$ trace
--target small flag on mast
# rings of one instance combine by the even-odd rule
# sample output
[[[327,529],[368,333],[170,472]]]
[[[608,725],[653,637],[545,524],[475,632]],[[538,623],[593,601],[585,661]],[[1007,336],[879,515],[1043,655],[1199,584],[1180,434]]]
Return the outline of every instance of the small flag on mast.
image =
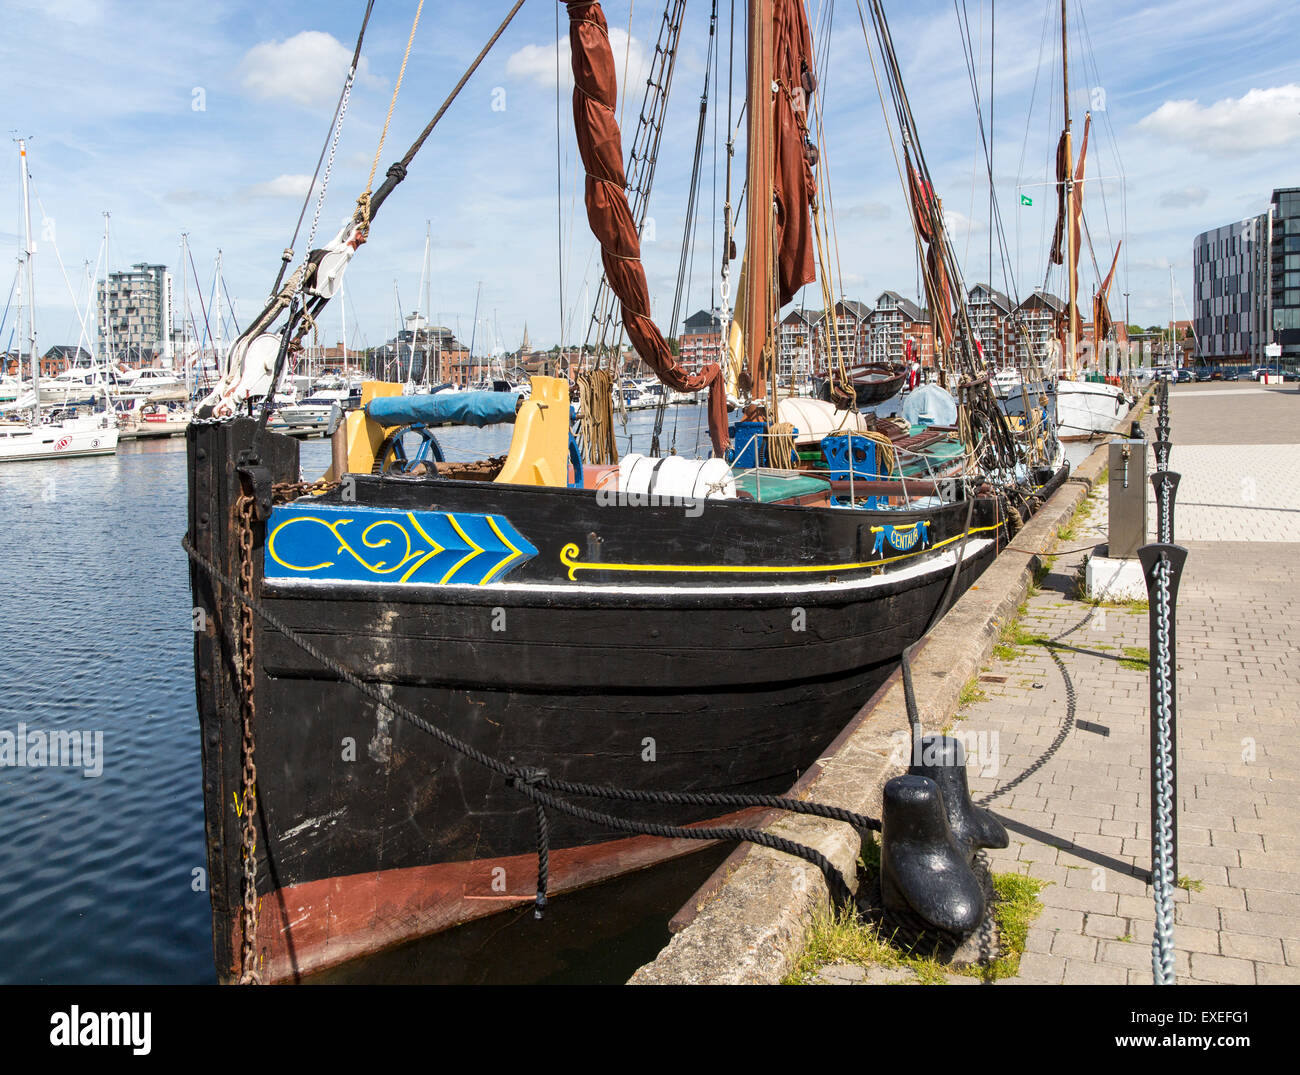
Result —
[[[1023,206],[1032,206],[1033,202],[1031,197],[1022,193],[1020,196],[1020,204]]]

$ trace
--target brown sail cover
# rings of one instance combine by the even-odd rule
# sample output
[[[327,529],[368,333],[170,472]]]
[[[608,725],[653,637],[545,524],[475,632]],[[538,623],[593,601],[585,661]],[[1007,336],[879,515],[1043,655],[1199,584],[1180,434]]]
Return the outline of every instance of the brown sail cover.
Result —
[[[953,339],[953,318],[950,288],[937,236],[931,222],[938,216],[932,188],[920,179],[910,159],[907,165],[910,194],[917,231],[925,246],[925,267],[926,289],[936,333],[936,339],[942,343],[943,353],[947,355]]]
[[[617,99],[616,68],[601,5],[593,0],[565,0],[570,22],[570,36],[574,79],[573,108],[578,146],[586,172],[585,199],[589,224],[602,249],[602,260],[607,280],[621,303],[623,322],[633,347],[666,386],[678,391],[710,390],[708,408],[710,435],[715,453],[721,455],[728,443],[725,388],[718,363],[706,364],[700,374],[690,375],[677,363],[662,333],[649,315],[648,283],[640,257],[639,237],[627,199],[621,136],[615,110]]]
[[[1081,242],[1081,226],[1085,165],[1091,118],[1090,113],[1085,115],[1085,127],[1075,174],[1071,200],[1069,225],[1071,229],[1071,264],[1066,268],[1070,275],[1070,287],[1069,294],[1073,300],[1069,310],[1071,338],[1077,347],[1079,343],[1079,317],[1077,301],[1078,289],[1078,266]]]
[[[751,5],[749,19],[747,162],[749,198],[747,217],[748,271],[746,275],[746,340],[750,388],[756,398],[764,396],[768,371],[762,367],[763,354],[770,344],[779,307],[791,302],[798,290],[815,279],[815,234],[810,217],[818,192],[813,171],[817,156],[809,138],[809,112],[816,87],[811,37],[803,0],[762,0]]]
[[[1050,254],[1051,263],[1061,265],[1064,260],[1062,248],[1066,223],[1066,186],[1068,175],[1068,132],[1063,131],[1058,142],[1056,157],[1056,180],[1058,196],[1058,212]]]
[[[1108,296],[1116,269],[1121,242],[1117,246],[1109,273],[1103,282],[1094,300],[1094,336],[1098,342],[1103,341],[1107,336],[1113,324],[1108,307]]]
[[[815,155],[809,146],[808,112],[816,88],[812,45],[804,0],[777,0],[774,7],[775,51],[774,74],[779,87],[775,100],[775,189],[779,306],[791,302],[798,290],[815,279],[814,235],[809,212],[815,205],[817,189],[813,169]]]

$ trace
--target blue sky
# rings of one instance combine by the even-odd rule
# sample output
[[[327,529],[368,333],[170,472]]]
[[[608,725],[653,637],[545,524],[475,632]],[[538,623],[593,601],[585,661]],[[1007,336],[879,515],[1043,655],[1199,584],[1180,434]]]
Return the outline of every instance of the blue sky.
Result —
[[[76,319],[55,251],[79,291],[85,263],[99,258],[105,209],[112,213],[112,268],[147,260],[178,268],[180,232],[187,231],[205,298],[217,249],[223,250],[226,286],[243,321],[256,310],[271,284],[324,138],[364,3],[121,3],[104,0],[8,0],[0,52],[5,78],[3,128],[31,138],[41,345],[75,341]],[[1098,261],[1106,262],[1128,223],[1117,292],[1130,291],[1132,321],[1167,321],[1172,261],[1182,318],[1191,299],[1190,250],[1194,234],[1264,210],[1272,187],[1300,185],[1300,28],[1293,6],[1270,0],[1172,0],[1160,3],[1070,0],[1075,124],[1089,102],[1096,110],[1087,209]],[[563,264],[565,337],[581,339],[600,266],[585,222],[566,82],[561,97],[559,222],[556,185],[555,4],[530,0],[419,155],[347,273],[349,344],[374,346],[393,334],[395,280],[406,311],[418,307],[426,219],[433,223],[432,313],[469,340],[479,282],[483,282],[477,348],[517,346],[526,321],[533,345],[550,346],[561,337],[559,266]],[[834,7],[822,100],[841,274],[835,290],[870,303],[884,288],[915,294],[917,274],[907,215],[853,1],[808,0],[817,26]],[[985,96],[988,92],[990,14],[995,14],[993,118],[996,187],[1018,294],[1042,284],[1054,204],[1045,179],[1060,123],[1059,48],[1052,0],[965,0]],[[925,150],[969,284],[988,277],[988,188],[953,3],[940,0],[885,3]],[[654,314],[664,320],[671,310],[707,41],[708,0],[692,0],[687,15],[651,210],[655,239],[644,248]],[[505,1],[426,3],[375,184],[419,131],[509,6]],[[416,6],[379,0],[372,19],[317,239],[331,237],[365,184]],[[709,305],[716,245],[713,123],[710,118],[688,311]],[[634,3],[629,47],[627,3],[605,4],[617,56],[638,75],[659,28],[661,4]],[[16,147],[5,140],[11,164],[0,171],[0,303],[9,290],[20,249],[20,197]],[[629,142],[641,95],[637,84],[624,119]],[[331,342],[339,336],[336,302],[322,318]],[[726,51],[716,104],[725,122]],[[722,154],[717,148],[716,206],[722,205]],[[1010,288],[995,250],[993,285]],[[729,0],[721,0],[723,48]],[[1094,278],[1085,255],[1083,287]]]

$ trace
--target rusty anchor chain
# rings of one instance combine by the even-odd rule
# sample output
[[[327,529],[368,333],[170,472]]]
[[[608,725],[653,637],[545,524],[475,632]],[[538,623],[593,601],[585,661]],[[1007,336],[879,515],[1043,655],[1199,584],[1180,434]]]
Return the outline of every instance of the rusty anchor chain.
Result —
[[[240,984],[262,984],[256,965],[256,941],[258,914],[255,814],[257,810],[255,748],[253,726],[255,714],[254,689],[255,684],[254,615],[248,603],[240,602],[240,674],[243,714],[242,747],[243,760],[241,812],[242,816],[243,930]],[[255,497],[243,494],[236,503],[240,590],[250,601],[253,597],[253,522],[255,510]]]

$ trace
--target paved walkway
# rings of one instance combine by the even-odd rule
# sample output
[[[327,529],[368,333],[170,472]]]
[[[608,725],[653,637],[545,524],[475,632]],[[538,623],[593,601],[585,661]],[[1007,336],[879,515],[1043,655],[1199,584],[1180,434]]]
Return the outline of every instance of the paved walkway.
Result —
[[[1176,970],[1178,982],[1300,983],[1300,677],[1300,443],[1300,392],[1241,387],[1178,386],[1172,395],[1173,468],[1184,474],[1177,507],[1177,540],[1190,550],[1178,604],[1178,701],[1179,872],[1190,883],[1176,892]],[[1083,547],[1105,539],[1106,502],[1103,490],[1021,619],[1025,633],[1057,640],[1051,645],[1027,644],[1013,660],[992,660],[981,686],[988,698],[968,707],[954,727],[974,745],[969,770],[972,794],[1007,820],[1012,846],[991,856],[995,871],[1019,870],[1051,882],[1040,895],[1047,908],[1031,928],[1017,983],[1151,983],[1153,896],[1144,878],[1150,866],[1148,684],[1145,666],[1132,667],[1149,646],[1146,610],[1088,606],[1073,595]]]

